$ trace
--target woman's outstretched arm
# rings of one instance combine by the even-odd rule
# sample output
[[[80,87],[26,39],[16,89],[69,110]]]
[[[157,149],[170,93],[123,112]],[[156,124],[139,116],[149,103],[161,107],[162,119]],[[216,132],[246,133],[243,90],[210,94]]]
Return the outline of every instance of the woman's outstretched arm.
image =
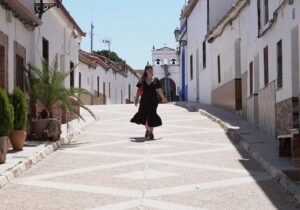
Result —
[[[168,101],[163,92],[163,90],[164,89],[161,88],[157,89],[157,90],[159,94],[162,99],[162,103],[167,103]]]
[[[135,106],[137,106],[139,102],[140,95],[139,91],[136,92],[135,101]]]

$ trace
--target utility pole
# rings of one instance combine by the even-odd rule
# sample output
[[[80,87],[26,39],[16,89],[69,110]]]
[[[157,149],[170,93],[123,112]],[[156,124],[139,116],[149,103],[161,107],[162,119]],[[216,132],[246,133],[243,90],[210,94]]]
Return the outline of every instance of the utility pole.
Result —
[[[93,44],[94,34],[95,36],[94,31],[94,26],[92,22],[91,24],[91,30],[90,34],[91,38],[91,53],[93,53]]]

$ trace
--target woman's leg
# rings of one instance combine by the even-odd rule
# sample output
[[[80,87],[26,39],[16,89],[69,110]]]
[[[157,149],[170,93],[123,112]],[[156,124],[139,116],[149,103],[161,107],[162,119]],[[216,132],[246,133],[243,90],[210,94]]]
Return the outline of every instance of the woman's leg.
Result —
[[[154,140],[154,133],[153,135],[154,128],[153,127],[149,127],[149,136],[150,140]]]
[[[154,128],[153,127],[149,127],[149,132],[153,134]]]

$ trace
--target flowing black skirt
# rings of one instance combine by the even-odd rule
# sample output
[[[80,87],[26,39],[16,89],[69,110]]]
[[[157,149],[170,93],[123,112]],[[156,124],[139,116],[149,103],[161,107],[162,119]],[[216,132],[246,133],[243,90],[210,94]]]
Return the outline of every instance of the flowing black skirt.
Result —
[[[142,103],[139,107],[138,113],[136,113],[130,122],[135,123],[141,125],[146,125],[146,122],[148,122],[148,126],[151,127],[158,127],[162,125],[162,121],[160,117],[157,113],[157,111],[158,103],[154,103],[146,104]]]

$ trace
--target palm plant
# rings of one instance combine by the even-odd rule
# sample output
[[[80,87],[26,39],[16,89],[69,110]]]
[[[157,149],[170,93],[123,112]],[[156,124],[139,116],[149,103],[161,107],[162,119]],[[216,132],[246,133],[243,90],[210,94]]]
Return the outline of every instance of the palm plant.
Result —
[[[71,97],[75,99],[80,107],[86,110],[95,118],[96,118],[92,111],[86,107],[80,99],[78,94],[84,94],[91,95],[87,90],[80,88],[66,88],[64,84],[67,77],[70,76],[71,72],[75,70],[76,66],[73,68],[65,72],[59,71],[57,59],[57,56],[49,67],[48,61],[42,60],[42,68],[40,69],[29,64],[27,69],[25,70],[27,74],[27,85],[28,91],[30,95],[31,101],[31,108],[38,102],[42,105],[43,109],[43,114],[42,118],[50,118],[53,116],[53,112],[54,108],[58,105],[63,109],[67,110],[67,113],[74,114],[83,120],[85,119],[78,113],[74,112],[72,105],[69,99]]]

